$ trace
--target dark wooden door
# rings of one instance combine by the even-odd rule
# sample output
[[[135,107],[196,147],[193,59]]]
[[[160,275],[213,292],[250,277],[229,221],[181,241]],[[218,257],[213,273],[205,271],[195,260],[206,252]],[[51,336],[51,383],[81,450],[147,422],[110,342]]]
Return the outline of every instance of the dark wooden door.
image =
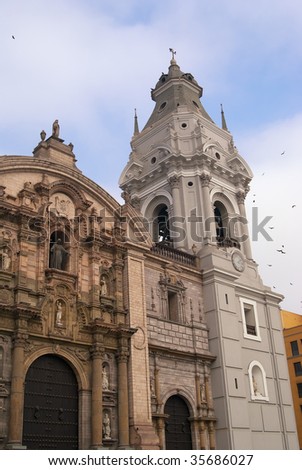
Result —
[[[169,415],[166,421],[166,428],[165,432],[166,444],[166,450],[188,450],[192,449],[191,428],[189,420],[189,410],[184,400],[176,395],[169,398],[166,403],[164,410],[165,414]]]
[[[39,358],[31,365],[26,376],[25,387],[24,415],[23,432],[23,444],[29,449],[36,450],[40,449],[61,450],[78,449],[78,387],[76,378],[74,373],[70,366],[62,359],[54,355],[44,355]]]

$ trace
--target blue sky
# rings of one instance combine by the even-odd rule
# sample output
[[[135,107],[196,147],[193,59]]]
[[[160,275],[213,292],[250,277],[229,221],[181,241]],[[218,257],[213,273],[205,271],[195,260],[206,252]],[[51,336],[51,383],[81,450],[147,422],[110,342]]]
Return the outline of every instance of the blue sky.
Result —
[[[133,128],[134,107],[138,114],[140,129],[144,126],[153,108],[150,93],[162,72],[167,72],[170,59],[169,47],[175,48],[177,61],[184,72],[190,72],[204,89],[203,104],[214,121],[220,124],[220,103],[223,103],[227,123],[239,151],[253,169],[254,176],[247,202],[248,216],[252,216],[252,207],[258,207],[259,220],[271,215],[271,242],[261,237],[253,242],[253,252],[264,282],[286,297],[281,307],[302,314],[300,235],[302,231],[301,214],[301,186],[302,72],[302,1],[256,0],[249,2],[242,0],[173,0],[158,1],[124,0],[12,0],[8,2],[1,0],[0,5],[0,54],[1,62],[0,85],[0,154],[31,155],[43,128],[50,136],[53,120],[59,119],[62,139],[72,144],[81,170],[120,201],[118,178],[128,159]],[[281,245],[285,246],[285,256],[277,252]]]

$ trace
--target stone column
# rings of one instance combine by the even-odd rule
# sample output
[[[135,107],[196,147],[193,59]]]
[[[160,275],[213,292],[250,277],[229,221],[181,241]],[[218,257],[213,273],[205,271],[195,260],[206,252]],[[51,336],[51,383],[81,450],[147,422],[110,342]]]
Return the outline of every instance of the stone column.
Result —
[[[24,388],[24,352],[26,341],[28,337],[25,333],[18,331],[15,334],[13,341],[12,368],[10,403],[10,410],[8,432],[8,447],[12,449],[18,449],[26,448],[22,446],[23,418]]]
[[[185,246],[185,239],[182,239],[184,234],[186,233],[186,221],[183,219],[182,214],[180,192],[180,178],[175,175],[168,179],[171,188],[173,203],[173,219],[172,219],[174,227],[177,231],[178,226],[181,232],[174,239],[172,235],[173,244],[174,248],[180,248]],[[170,225],[170,230],[174,228]]]
[[[208,426],[209,432],[209,436],[210,450],[216,449],[216,445],[215,432],[214,422],[212,421],[210,421]]]
[[[200,176],[202,191],[203,206],[204,228],[204,238],[207,243],[212,242],[216,242],[216,232],[214,212],[213,213],[212,204],[210,198],[209,186],[211,179],[210,173],[203,172]]]
[[[102,424],[103,420],[102,411],[103,402],[102,395],[102,368],[104,349],[102,342],[102,335],[96,334],[95,333],[94,338],[95,343],[92,347],[91,355],[92,357],[92,382],[91,405],[91,449],[98,449],[102,448]]]
[[[206,363],[204,368],[205,378],[205,395],[208,408],[210,417],[211,416],[213,416],[214,412],[213,398],[212,393],[210,375],[210,365],[207,363]]]
[[[126,338],[120,338],[120,346],[119,350],[117,354],[118,372],[118,421],[119,443],[119,448],[121,449],[129,448],[129,408],[128,385],[128,362],[129,352],[127,344],[129,340]]]
[[[197,408],[199,412],[201,408],[201,396],[200,389],[201,385],[200,380],[200,376],[197,374],[196,373],[195,380],[196,394],[196,398]]]
[[[204,421],[200,421],[199,426],[200,444],[200,449],[203,450],[207,449],[206,428],[207,429],[206,425]]]
[[[246,194],[244,190],[239,190],[236,194],[240,216],[242,220],[241,221],[240,228],[241,226],[240,234],[241,244],[243,248],[243,251],[247,259],[252,259],[251,245],[249,236],[248,225],[245,208],[245,200]]]

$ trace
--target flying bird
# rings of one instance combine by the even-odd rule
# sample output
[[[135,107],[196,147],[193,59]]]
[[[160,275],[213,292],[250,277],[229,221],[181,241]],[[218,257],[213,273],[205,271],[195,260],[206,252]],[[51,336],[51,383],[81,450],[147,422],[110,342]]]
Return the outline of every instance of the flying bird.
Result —
[[[285,154],[285,151],[284,151],[280,154],[283,155]]]
[[[292,204],[292,208],[296,207],[295,203],[293,206]]]
[[[16,36],[12,35],[12,39],[15,39],[15,37]]]
[[[271,228],[271,230],[275,228],[273,227],[269,227],[270,230]]]
[[[279,249],[276,251],[279,252],[283,254],[287,253],[284,251],[285,250]]]

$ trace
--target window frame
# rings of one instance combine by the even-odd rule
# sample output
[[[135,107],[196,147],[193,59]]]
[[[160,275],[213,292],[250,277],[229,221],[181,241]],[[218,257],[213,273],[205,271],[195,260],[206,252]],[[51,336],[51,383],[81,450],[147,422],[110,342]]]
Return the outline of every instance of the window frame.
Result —
[[[261,341],[260,331],[258,317],[257,307],[257,303],[255,301],[245,298],[241,297],[239,298],[240,302],[240,304],[243,326],[243,336],[247,339],[251,339],[255,341]],[[253,310],[253,315],[255,326],[254,324],[256,334],[254,334],[248,333],[248,326],[246,320],[246,311],[245,306],[250,306]]]
[[[290,342],[291,352],[292,357],[296,357],[300,355],[299,350],[299,348],[298,341],[296,340]],[[293,345],[294,343],[296,347],[294,348],[293,349]],[[295,348],[295,352],[294,350]],[[295,353],[296,352],[298,353]]]

